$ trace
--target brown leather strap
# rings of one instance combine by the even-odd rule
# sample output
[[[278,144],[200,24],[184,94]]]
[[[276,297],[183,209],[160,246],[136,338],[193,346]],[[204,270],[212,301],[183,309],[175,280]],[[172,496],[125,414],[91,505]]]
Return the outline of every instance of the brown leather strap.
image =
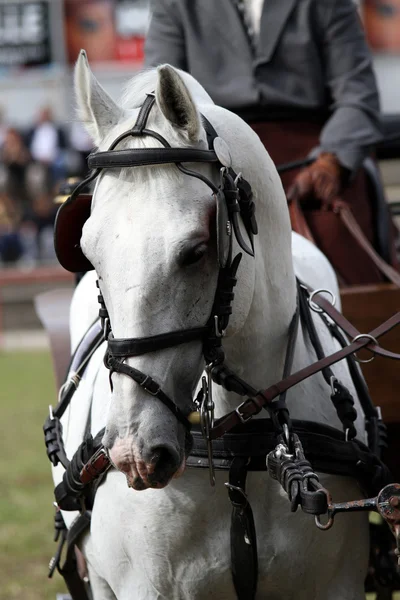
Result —
[[[353,339],[361,334],[331,303],[319,294],[313,297],[313,303],[317,304],[351,339]],[[400,360],[400,354],[394,353],[381,347],[371,342],[368,346],[368,350],[382,357],[396,360]],[[400,313],[396,313],[394,316],[398,315]]]
[[[347,203],[337,198],[333,203],[332,207],[334,212],[337,212],[342,222],[361,248],[365,251],[376,266],[386,277],[390,281],[399,287],[400,287],[400,273],[385,261],[378,254],[365,236],[362,230],[355,219],[350,207]]]
[[[316,245],[315,240],[308,225],[298,199],[294,197],[288,203],[290,217],[292,228],[295,232],[301,235],[312,242]]]
[[[277,383],[265,390],[259,392],[254,398],[250,398],[241,404],[237,409],[218,419],[210,432],[211,439],[215,439],[224,435],[227,431],[251,418],[256,414],[260,412],[263,407],[285,391],[311,376],[332,365],[340,361],[364,347],[377,348],[376,344],[372,344],[369,338],[363,337],[338,351],[306,367]],[[400,312],[398,312],[367,335],[377,338],[388,332],[400,323]],[[400,359],[400,355],[391,354],[391,358]],[[357,335],[361,334],[354,329]],[[343,322],[347,320],[343,316]],[[379,349],[381,354],[383,349]]]
[[[91,458],[84,466],[81,471],[80,475],[80,479],[82,484],[86,485],[88,484],[110,468],[112,464],[106,451],[103,446],[91,457]]]

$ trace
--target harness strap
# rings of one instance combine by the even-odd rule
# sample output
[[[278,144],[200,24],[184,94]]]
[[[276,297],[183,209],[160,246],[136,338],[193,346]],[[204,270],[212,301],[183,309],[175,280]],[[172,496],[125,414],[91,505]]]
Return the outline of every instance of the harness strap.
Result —
[[[139,338],[124,338],[115,339],[111,333],[108,340],[108,350],[113,357],[128,357],[137,356],[148,353],[161,350],[199,339],[201,339],[210,329],[206,326],[191,329],[179,330],[151,336]]]
[[[161,401],[174,415],[189,431],[191,429],[191,425],[186,416],[167,395],[163,392],[158,384],[150,376],[145,374],[139,370],[124,364],[122,361],[115,358],[110,354],[106,354],[105,359],[105,365],[110,371],[110,383],[113,372],[116,372],[124,374],[128,376],[141,386],[144,390]]]
[[[358,440],[346,441],[343,432],[330,426],[315,422],[293,419],[292,424],[293,431],[297,434],[302,444],[304,454],[317,472],[350,477],[358,481],[361,487],[371,496],[376,494],[393,479],[388,469],[380,459],[364,444]],[[250,459],[248,471],[266,471],[265,457],[276,448],[277,440],[275,427],[270,419],[257,419],[240,426],[213,441],[213,449],[214,465],[217,470],[228,470],[235,456]],[[190,455],[187,460],[187,467],[197,467],[208,468],[207,450],[206,443],[199,429],[192,428],[193,445]]]
[[[332,390],[331,399],[348,439],[352,439],[356,437],[357,433],[354,423],[357,417],[357,412],[354,407],[354,400],[350,392],[334,375],[333,371],[329,367],[322,370],[322,374],[325,380]],[[309,292],[298,281],[299,299],[302,319],[307,329],[309,337],[313,346],[318,359],[323,359],[325,355],[322,345],[317,332],[316,326],[312,317],[311,310],[308,300],[308,296]],[[346,346],[347,342],[341,346]]]
[[[267,390],[260,390],[256,396],[248,399],[244,402],[235,410],[229,413],[216,421],[210,432],[210,439],[215,439],[222,436],[228,431],[237,425],[245,422],[261,411],[264,406],[273,401],[276,397],[305,379],[338,362],[350,355],[357,352],[364,347],[368,347],[375,352],[375,348],[380,349],[377,345],[372,343],[370,337],[363,336],[346,347],[306,367],[266,389]],[[398,312],[367,335],[377,338],[388,332],[400,323],[400,312]],[[351,328],[357,336],[361,334],[352,326],[348,322],[343,316],[338,323],[345,330]],[[380,354],[386,353],[390,354],[392,358],[400,359],[400,355],[389,352],[382,349]],[[320,298],[316,297],[315,302],[320,304]],[[328,302],[325,302],[328,306],[332,308]]]
[[[231,559],[231,568],[233,581],[238,600],[254,600],[257,587],[258,571],[258,565],[256,533],[252,509],[245,492],[248,459],[243,457],[234,457],[229,472],[229,483],[226,484],[232,507],[230,535]]]
[[[351,339],[353,339],[361,334],[333,305],[319,294],[313,297],[313,303],[317,304]],[[379,337],[389,331],[400,323],[400,312],[397,312],[386,322],[369,334],[373,337]],[[369,344],[363,344],[363,347],[368,346],[368,350],[375,354],[389,359],[400,360],[400,354],[389,351],[383,348],[369,340]],[[386,327],[391,321],[392,323],[388,329]],[[376,332],[381,330],[383,327],[384,329],[377,334]],[[301,285],[306,289],[308,289],[302,283]]]
[[[89,584],[82,579],[79,573],[75,548],[81,537],[90,527],[91,511],[85,511],[78,516],[67,533],[65,525],[60,512],[57,513],[56,517],[59,522],[57,526],[59,536],[61,534],[57,551],[55,555],[50,561],[49,578],[51,578],[56,568],[63,577],[68,590],[73,600],[92,600]],[[67,548],[66,557],[63,565],[60,564],[62,551],[65,544],[67,544]]]

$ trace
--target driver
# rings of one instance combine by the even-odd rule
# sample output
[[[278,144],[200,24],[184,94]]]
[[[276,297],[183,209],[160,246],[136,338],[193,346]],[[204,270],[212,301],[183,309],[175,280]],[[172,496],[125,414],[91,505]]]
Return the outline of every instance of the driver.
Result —
[[[276,164],[303,159],[311,152],[317,160],[305,168],[287,173],[282,179],[289,199],[303,202],[313,198],[327,204],[347,190],[344,197],[351,205],[358,222],[368,239],[374,240],[374,220],[367,196],[365,177],[358,173],[361,163],[381,137],[379,98],[370,55],[356,6],[352,0],[226,0],[152,0],[151,20],[145,45],[145,66],[152,67],[165,62],[190,72],[204,87],[216,103],[235,112],[250,124],[260,137]]]

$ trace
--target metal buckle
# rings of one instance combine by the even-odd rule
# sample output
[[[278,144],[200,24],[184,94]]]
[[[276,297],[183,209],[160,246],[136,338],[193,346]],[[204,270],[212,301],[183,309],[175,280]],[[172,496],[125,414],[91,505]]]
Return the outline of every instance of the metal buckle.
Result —
[[[220,330],[219,327],[219,319],[218,315],[215,315],[214,318],[214,324],[215,334],[217,338],[221,338],[225,337],[226,331],[227,330]]]
[[[241,414],[239,409],[245,405],[247,401],[248,400],[246,400],[238,406],[235,410],[235,412],[238,416],[242,424],[244,424],[252,419],[254,415],[250,415],[247,417]]]
[[[144,382],[139,383],[140,386],[144,388],[146,392],[153,396],[157,396],[160,390],[160,386],[148,375],[146,375],[146,378],[142,381]],[[154,383],[157,387],[158,388],[154,391],[147,387],[148,380],[149,380]]]
[[[209,469],[209,473],[210,483],[213,488],[215,485],[215,473],[213,459],[212,441],[210,435],[211,430],[214,424],[214,403],[212,397],[212,388],[211,365],[207,365],[207,380],[203,377],[202,381],[203,393],[203,397],[200,409],[200,422],[202,433],[206,443]]]

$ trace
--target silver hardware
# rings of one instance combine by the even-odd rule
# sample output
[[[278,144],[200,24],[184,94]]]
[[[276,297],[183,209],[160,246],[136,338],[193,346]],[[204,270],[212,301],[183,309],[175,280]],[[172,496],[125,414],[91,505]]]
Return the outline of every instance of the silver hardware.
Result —
[[[247,422],[253,418],[253,415],[250,414],[250,415],[246,417],[241,414],[239,409],[245,405],[246,401],[245,401],[239,405],[235,410],[235,411],[239,418],[242,424],[246,423]]]
[[[232,234],[232,226],[230,221],[228,220],[226,223],[226,232],[228,236],[231,236]]]
[[[223,188],[224,186],[224,177],[228,170],[224,165],[220,170],[220,187]]]
[[[219,328],[219,324],[218,319],[219,319],[217,315],[215,315],[214,318],[214,323],[215,333],[216,337],[221,338],[222,338],[225,336],[226,332],[226,330],[222,330],[222,332]]]
[[[363,338],[367,338],[368,339],[376,345],[379,346],[378,342],[372,335],[368,334],[359,334],[352,339],[351,343],[353,343]],[[367,359],[361,359],[357,357],[356,352],[354,353],[354,357],[357,362],[360,363],[364,364],[372,362],[375,358],[375,353],[371,350],[369,351],[373,353],[373,354],[371,358]]]
[[[243,175],[242,177],[242,172],[239,172],[236,177],[234,181],[235,186],[237,187],[238,182],[242,179]]]
[[[50,420],[54,420],[53,408],[50,404],[49,406],[49,412]]]
[[[107,316],[104,320],[103,325],[103,336],[105,340],[107,340],[109,331],[110,331],[110,320]]]
[[[378,415],[378,420],[382,420],[382,413],[381,408],[380,406],[376,406],[376,410]]]
[[[285,422],[282,426],[282,427],[286,441],[286,442],[289,446],[290,442],[290,437],[288,425]]]
[[[224,485],[227,487],[227,488],[235,491],[241,494],[246,501],[247,504],[248,500],[248,499],[247,495],[242,488],[233,485],[227,482],[226,481]]]
[[[349,440],[349,435],[350,429],[348,428],[346,428],[345,433],[345,441],[348,442]]]
[[[157,388],[155,392],[152,391],[148,388],[146,386],[148,382],[148,380],[151,380],[151,377],[148,375],[145,376],[147,377],[143,380],[144,381],[138,384],[145,389],[150,395],[155,396],[157,395],[160,390],[160,387],[157,383]]]
[[[78,388],[81,380],[81,377],[77,374],[79,373],[74,372],[73,374],[72,372],[68,380],[68,381],[74,385],[76,389]]]
[[[276,458],[280,460],[281,458],[288,459],[292,459],[294,454],[290,454],[287,446],[283,444],[278,444],[275,449],[274,453]]]
[[[207,366],[207,383],[203,377],[203,397],[200,409],[200,422],[202,434],[206,441],[210,483],[213,488],[215,485],[215,473],[213,459],[212,441],[210,436],[211,430],[214,424],[214,403],[212,397],[212,381],[211,372],[212,364]]]
[[[323,309],[313,302],[313,299],[316,295],[324,292],[328,294],[331,298],[331,304],[334,306],[336,303],[336,298],[334,294],[330,290],[326,289],[317,289],[312,292],[309,297],[308,300],[309,305],[311,309],[315,312],[321,313],[324,312]]]
[[[335,387],[335,383],[339,382],[335,376],[331,376],[330,379],[330,383],[332,394],[333,396],[337,391]]]

